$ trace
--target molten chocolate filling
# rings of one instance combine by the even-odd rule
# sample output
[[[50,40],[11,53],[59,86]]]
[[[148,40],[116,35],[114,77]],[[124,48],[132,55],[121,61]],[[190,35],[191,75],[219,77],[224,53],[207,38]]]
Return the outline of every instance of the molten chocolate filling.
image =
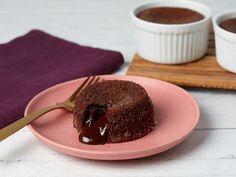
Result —
[[[81,142],[85,144],[103,144],[107,143],[108,138],[107,121],[106,117],[104,116],[107,110],[107,108],[106,106],[98,105],[90,105],[85,112],[84,117],[83,125],[82,130],[79,136],[80,143]]]

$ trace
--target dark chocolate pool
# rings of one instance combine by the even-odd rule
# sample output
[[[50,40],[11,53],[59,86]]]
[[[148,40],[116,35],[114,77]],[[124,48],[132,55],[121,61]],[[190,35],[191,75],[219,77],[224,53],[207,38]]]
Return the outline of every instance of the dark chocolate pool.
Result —
[[[204,16],[196,11],[185,8],[169,7],[153,7],[155,8],[150,8],[140,11],[137,15],[137,17],[143,20],[154,23],[167,24],[183,24],[195,22],[204,19]]]
[[[221,27],[226,30],[233,33],[236,33],[236,17],[232,18],[231,18],[223,21],[220,25],[220,27]]]

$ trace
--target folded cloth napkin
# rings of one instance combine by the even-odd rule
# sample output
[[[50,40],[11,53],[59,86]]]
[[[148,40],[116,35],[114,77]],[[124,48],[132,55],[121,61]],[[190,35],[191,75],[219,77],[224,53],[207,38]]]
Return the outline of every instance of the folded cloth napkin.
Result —
[[[0,128],[2,128],[22,117],[23,117],[24,110],[27,104],[34,95],[45,89],[58,83],[86,76],[106,74],[113,72],[124,62],[121,53],[113,51],[83,46],[58,38],[44,32],[37,30],[33,30],[23,36],[17,38],[5,44],[0,44]]]

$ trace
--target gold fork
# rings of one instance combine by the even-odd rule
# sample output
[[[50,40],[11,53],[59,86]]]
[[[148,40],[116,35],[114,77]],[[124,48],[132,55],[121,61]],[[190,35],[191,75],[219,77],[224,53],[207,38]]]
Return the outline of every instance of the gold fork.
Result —
[[[72,95],[63,102],[43,108],[37,111],[35,111],[11,124],[5,127],[0,130],[0,141],[4,140],[6,138],[22,128],[34,120],[38,118],[46,113],[51,111],[55,109],[63,108],[67,110],[68,111],[72,112],[74,107],[76,98],[80,93],[83,89],[90,85],[98,82],[100,78],[95,76],[91,76],[91,77],[86,78],[80,86],[76,89]]]

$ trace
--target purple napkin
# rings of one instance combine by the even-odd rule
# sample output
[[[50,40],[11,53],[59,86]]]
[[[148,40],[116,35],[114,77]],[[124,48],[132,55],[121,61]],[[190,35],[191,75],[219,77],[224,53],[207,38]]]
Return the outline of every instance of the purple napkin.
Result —
[[[0,44],[0,129],[22,117],[25,107],[32,97],[43,90],[58,83],[86,76],[93,75],[107,74],[115,71],[123,62],[122,54],[118,52],[82,46],[53,36],[44,32],[38,30],[34,30],[21,37],[15,39],[6,44]]]

